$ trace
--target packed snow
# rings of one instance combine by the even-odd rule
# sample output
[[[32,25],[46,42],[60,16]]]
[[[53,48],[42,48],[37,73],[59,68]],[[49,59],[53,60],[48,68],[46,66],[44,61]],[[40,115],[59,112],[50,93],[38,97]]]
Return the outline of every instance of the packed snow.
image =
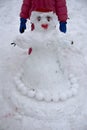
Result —
[[[38,44],[31,44],[31,46],[35,47],[30,56],[27,53],[28,49],[24,49],[20,48],[16,45],[15,47],[10,44],[14,41],[16,36],[25,36],[25,40],[29,39],[27,35],[33,36],[30,34],[30,25],[28,21],[27,25],[27,29],[25,34],[19,34],[19,16],[20,8],[23,0],[16,0],[10,1],[4,0],[4,2],[1,0],[0,3],[0,36],[1,34],[0,43],[1,43],[0,50],[0,110],[0,130],[29,130],[27,129],[34,130],[87,130],[87,90],[86,88],[87,84],[86,79],[87,81],[87,59],[86,55],[87,49],[86,37],[87,31],[87,20],[86,16],[87,6],[86,8],[87,0],[80,1],[82,0],[74,1],[76,0],[67,0],[67,4],[69,16],[69,20],[67,22],[67,33],[65,34],[61,33],[58,29],[56,34],[48,34],[47,38],[52,39],[53,44],[49,43],[50,44],[46,43],[46,39],[44,39],[44,42],[42,41],[43,35],[39,38]],[[34,87],[30,89],[25,86],[28,86],[28,80]],[[34,76],[32,72],[40,72],[41,76],[43,74],[42,79],[39,74],[39,73]],[[37,38],[38,34],[34,32],[34,38]],[[68,90],[67,86],[71,84],[71,88]],[[57,77],[55,76],[59,76],[57,83],[55,80]],[[44,82],[48,76],[48,82]],[[60,96],[58,97],[57,93],[59,90]],[[47,85],[49,82],[50,89]],[[46,85],[48,90],[46,92]],[[40,65],[38,68],[38,62]],[[56,67],[58,63],[59,67]],[[34,39],[34,43],[36,39]]]

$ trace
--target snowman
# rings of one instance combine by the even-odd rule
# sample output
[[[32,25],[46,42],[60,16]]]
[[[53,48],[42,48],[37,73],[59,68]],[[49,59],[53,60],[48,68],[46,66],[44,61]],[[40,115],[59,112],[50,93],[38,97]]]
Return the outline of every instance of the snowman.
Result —
[[[27,98],[31,98],[38,101],[53,102],[65,101],[66,100],[77,95],[78,89],[79,86],[77,81],[76,74],[71,72],[73,72],[77,68],[73,69],[73,65],[76,63],[76,59],[74,55],[74,50],[69,46],[63,43],[59,40],[58,33],[56,28],[58,23],[56,14],[52,12],[37,12],[33,11],[31,15],[30,22],[35,24],[34,25],[34,29],[33,31],[25,32],[24,34],[17,36],[15,40],[14,41],[16,45],[23,49],[29,49],[27,58],[19,73],[17,74],[15,78],[15,82],[17,87],[17,89],[21,94],[26,96]],[[73,61],[69,59],[72,59],[69,57],[72,57]],[[69,54],[66,53],[68,52]]]

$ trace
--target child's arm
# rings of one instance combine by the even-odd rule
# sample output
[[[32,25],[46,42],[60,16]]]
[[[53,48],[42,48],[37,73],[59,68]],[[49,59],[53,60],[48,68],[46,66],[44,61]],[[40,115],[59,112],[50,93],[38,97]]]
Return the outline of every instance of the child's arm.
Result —
[[[58,17],[59,23],[60,24],[59,27],[60,31],[64,33],[66,33],[67,29],[67,27],[66,26],[68,17],[67,12],[66,0],[56,0],[56,13]]]
[[[58,20],[61,22],[66,22],[68,17],[67,12],[66,0],[56,0],[56,13],[58,17]]]
[[[21,8],[20,17],[20,28],[19,29],[20,33],[24,33],[24,32],[26,29],[26,23],[28,18],[30,18],[30,14],[31,4],[31,0],[23,0],[23,3]]]
[[[26,19],[30,17],[29,14],[29,13],[31,6],[31,0],[23,0],[23,3],[21,9],[20,16],[21,18],[25,18]]]

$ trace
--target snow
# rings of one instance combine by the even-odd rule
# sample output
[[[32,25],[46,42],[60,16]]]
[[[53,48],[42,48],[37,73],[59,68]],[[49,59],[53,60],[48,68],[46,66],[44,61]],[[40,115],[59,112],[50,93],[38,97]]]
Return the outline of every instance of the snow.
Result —
[[[73,70],[71,67],[69,71],[71,72],[69,76],[69,79],[73,85],[74,82],[74,87],[77,88],[78,93],[77,94],[74,98],[70,98],[66,101],[65,102],[66,97],[65,94],[61,96],[64,101],[58,102],[57,98],[55,93],[53,96],[54,102],[50,102],[50,96],[46,95],[46,102],[42,101],[43,97],[42,93],[38,93],[36,96],[36,100],[33,99],[35,92],[30,90],[27,97],[27,92],[25,89],[24,84],[20,83],[20,81],[18,77],[23,73],[22,68],[26,62],[28,57],[26,48],[25,50],[24,50],[20,48],[11,46],[10,44],[17,35],[19,35],[19,16],[20,8],[22,1],[18,0],[9,1],[5,0],[4,1],[0,0],[0,36],[1,34],[0,42],[1,46],[0,47],[0,98],[0,130],[20,130],[18,129],[24,130],[28,130],[28,129],[32,130],[36,129],[37,130],[61,130],[86,130],[87,128],[87,94],[86,95],[87,91],[86,87],[87,85],[86,79],[87,81],[87,58],[86,54],[87,50],[87,42],[86,38],[87,30],[87,20],[86,16],[87,6],[86,8],[87,1],[85,0],[84,1],[78,0],[79,1],[71,0],[67,0],[67,3],[69,15],[70,20],[69,18],[67,25],[67,33],[65,34],[58,32],[59,36],[58,36],[61,40],[62,45],[65,43],[64,47],[69,45],[70,50],[66,50],[66,54],[60,51],[60,60],[63,55],[67,56],[70,62],[68,62],[68,66],[66,66],[66,63],[64,59],[62,62],[65,67],[69,67],[70,64],[73,64]],[[78,79],[74,76],[72,72],[74,72],[76,76],[77,74]],[[16,80],[17,84],[19,84],[17,88],[14,81]],[[29,27],[28,22],[27,27],[27,32],[29,28]],[[74,93],[76,93],[76,89],[73,89]],[[71,44],[72,40],[74,44],[72,46]],[[68,96],[70,96],[70,93],[68,93]],[[18,73],[17,77],[15,77],[16,75]],[[19,89],[18,91],[16,90]]]

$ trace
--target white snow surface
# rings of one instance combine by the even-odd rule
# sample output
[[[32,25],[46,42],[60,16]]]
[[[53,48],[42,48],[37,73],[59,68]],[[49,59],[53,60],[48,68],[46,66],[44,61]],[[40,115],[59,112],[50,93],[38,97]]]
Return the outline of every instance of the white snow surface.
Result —
[[[28,78],[29,74],[29,69],[27,73],[27,69],[31,64],[34,67],[38,66],[37,61],[35,65],[35,60],[38,59],[40,52],[36,51],[38,55],[37,55],[32,58],[33,55],[36,54],[35,52],[30,55],[27,55],[27,49],[24,50],[18,47],[14,47],[10,44],[17,35],[19,35],[19,16],[20,8],[23,0],[14,0],[10,1],[4,0],[5,1],[0,0],[0,36],[1,34],[0,43],[1,43],[0,50],[0,107],[0,130],[29,130],[27,129],[34,130],[87,130],[87,81],[86,83],[87,77],[87,53],[86,55],[87,49],[87,42],[86,38],[87,32],[87,19],[86,15],[87,9],[86,4],[87,6],[87,0],[80,1],[82,0],[74,1],[76,0],[67,0],[67,4],[69,16],[70,19],[67,22],[67,33],[65,34],[61,33],[58,29],[58,37],[59,39],[58,44],[59,46],[58,57],[56,57],[56,51],[52,56],[52,60],[58,59],[57,62],[62,64],[62,69],[60,65],[61,70],[64,69],[65,75],[69,70],[69,79],[74,86],[75,87],[74,92],[75,96],[66,100],[66,98],[73,94],[68,93],[68,96],[65,95],[65,89],[63,85],[64,91],[62,93],[61,99],[58,103],[58,98],[57,98],[55,88],[49,89],[47,88],[48,92],[53,93],[52,98],[46,94],[45,97],[45,102],[43,99],[42,93],[39,92],[34,95],[34,91],[29,91],[27,94],[24,84],[20,83],[20,75],[24,70],[24,78]],[[50,77],[50,74],[54,74],[52,70],[50,71],[50,67],[57,68],[53,61],[50,66],[44,68],[50,72],[46,74]],[[43,82],[43,86],[40,86],[40,89],[44,91],[46,87],[45,83]],[[41,67],[45,67],[45,64],[40,54],[41,63],[43,63]],[[27,28],[26,32],[29,33],[29,21],[27,24]],[[49,51],[47,51],[44,57],[49,56]],[[15,76],[18,87],[16,86],[14,78]],[[64,79],[64,81],[61,81],[62,84],[68,80]],[[31,78],[32,84],[36,85]],[[60,69],[58,72],[60,76],[61,74]],[[51,59],[49,59],[49,63],[51,63]],[[32,73],[32,66],[31,69],[31,75]],[[36,48],[39,47],[39,43]],[[41,68],[38,68],[43,72]],[[55,46],[57,47],[57,42]],[[25,75],[28,73],[28,76]],[[71,44],[73,40],[73,44]],[[40,80],[43,81],[43,79]],[[41,52],[42,54],[42,49]],[[34,98],[31,97],[36,97]]]

